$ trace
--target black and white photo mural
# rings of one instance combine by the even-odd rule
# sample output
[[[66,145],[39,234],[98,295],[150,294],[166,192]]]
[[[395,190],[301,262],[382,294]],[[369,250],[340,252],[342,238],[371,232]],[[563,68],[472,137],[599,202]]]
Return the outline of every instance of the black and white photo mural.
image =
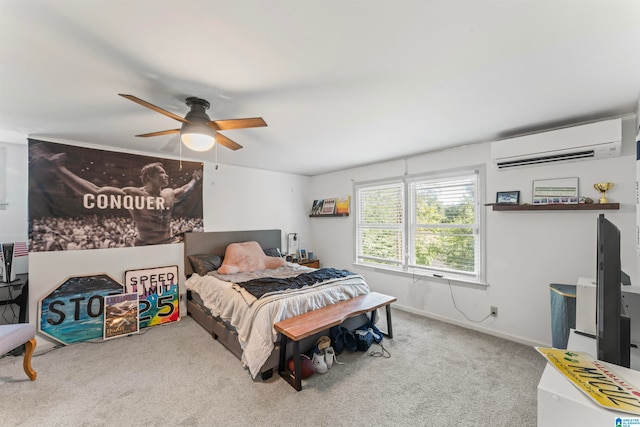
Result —
[[[31,252],[114,248],[177,243],[182,241],[184,232],[203,231],[202,185],[203,163],[156,158],[126,153],[108,151],[29,139],[29,247]]]

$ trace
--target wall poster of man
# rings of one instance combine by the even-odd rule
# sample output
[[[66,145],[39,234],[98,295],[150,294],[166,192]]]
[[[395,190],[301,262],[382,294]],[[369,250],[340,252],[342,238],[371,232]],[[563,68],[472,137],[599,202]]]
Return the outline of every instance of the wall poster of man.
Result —
[[[202,181],[203,163],[189,162],[94,149],[29,139],[29,246],[31,252],[113,248],[178,243],[186,232],[203,231]]]

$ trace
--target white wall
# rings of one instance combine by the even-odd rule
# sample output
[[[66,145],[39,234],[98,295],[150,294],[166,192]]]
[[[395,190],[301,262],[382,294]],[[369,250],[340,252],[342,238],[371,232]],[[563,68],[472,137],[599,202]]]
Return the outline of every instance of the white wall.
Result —
[[[354,266],[354,216],[343,218],[312,218],[311,228],[316,253],[323,264],[347,268],[363,274],[372,289],[397,296],[398,306],[410,311],[535,345],[551,345],[550,299],[549,283],[575,284],[580,276],[595,277],[596,219],[599,211],[494,212],[488,207],[485,212],[487,287],[452,284],[436,279],[421,279]],[[412,157],[407,162],[408,175],[481,164],[486,166],[486,202],[494,202],[496,191],[520,190],[522,202],[531,201],[532,180],[578,176],[581,194],[597,200],[599,193],[591,187],[598,181],[612,181],[617,184],[609,194],[610,201],[622,203],[620,211],[604,211],[607,217],[622,230],[622,267],[632,278],[633,284],[640,284],[635,246],[635,116],[623,120],[623,148],[621,157],[604,160],[596,160],[523,168],[511,171],[497,171],[490,164],[490,143],[475,145]],[[313,177],[309,199],[353,194],[353,182],[404,175],[405,163],[402,159],[379,164]],[[490,306],[498,306],[499,316],[475,323],[488,315]],[[453,304],[452,293],[458,308],[465,314],[457,311]]]
[[[286,244],[286,233],[297,232],[303,244],[309,237],[307,196],[310,178],[295,175],[224,165],[220,165],[217,170],[214,164],[205,163],[203,180],[204,220],[206,231],[281,229],[283,233],[283,244]],[[70,276],[98,273],[106,273],[118,281],[122,281],[125,270],[174,265],[178,265],[181,276],[183,272],[183,244],[97,250],[31,253],[28,258],[29,284],[29,321],[37,325],[38,318],[38,301]],[[7,195],[9,206],[6,210],[0,210],[0,241],[27,241],[28,193],[28,154],[27,145],[1,144],[7,147],[7,153],[9,169],[8,180],[11,184]],[[38,335],[38,351],[44,351],[55,343],[47,337]],[[186,307],[184,299],[181,304],[181,314],[186,316]],[[181,295],[186,292],[181,280]]]
[[[19,241],[26,242],[27,231],[28,225],[26,220],[26,216],[28,203],[28,181],[26,174],[28,162],[26,145],[9,144],[0,142],[0,147],[5,148],[6,160],[6,168],[5,175],[2,175],[3,170],[0,170],[0,180],[5,180],[6,196],[6,202],[9,204],[0,210],[0,242],[10,242]],[[28,269],[28,257],[20,257],[16,259],[14,266],[16,273],[25,273]],[[0,305],[0,310],[5,309]]]
[[[5,209],[0,209],[0,234],[5,240],[0,241],[23,241],[27,234],[27,223],[25,219],[25,215],[27,211],[28,199],[28,182],[26,175],[28,164],[26,145],[0,143],[0,147],[5,148],[6,158],[6,176],[2,175],[0,169],[0,180],[5,180],[6,190],[6,201],[8,204]]]
[[[296,175],[272,172],[264,170],[221,165],[217,170],[213,164],[205,164],[205,172],[203,183],[205,227],[206,231],[281,229],[283,236],[282,248],[286,248],[286,234],[293,232],[298,233],[302,244],[309,243],[310,233],[308,215],[311,203],[307,203],[310,178]]]

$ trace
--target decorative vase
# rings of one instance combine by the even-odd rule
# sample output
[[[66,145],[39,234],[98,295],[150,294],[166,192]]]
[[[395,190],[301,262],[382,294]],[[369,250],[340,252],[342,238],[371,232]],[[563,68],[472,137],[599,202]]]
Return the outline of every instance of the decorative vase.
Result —
[[[602,182],[594,184],[594,188],[599,191],[600,191],[601,195],[599,202],[600,204],[604,204],[609,203],[608,199],[606,196],[606,192],[614,187],[614,183],[610,182]]]

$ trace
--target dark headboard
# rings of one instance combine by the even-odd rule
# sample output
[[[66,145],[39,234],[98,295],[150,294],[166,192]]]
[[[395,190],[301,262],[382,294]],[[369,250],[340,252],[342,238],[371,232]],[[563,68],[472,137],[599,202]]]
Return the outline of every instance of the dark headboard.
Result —
[[[236,231],[214,232],[194,232],[185,234],[184,243],[184,266],[186,278],[194,273],[188,258],[189,255],[205,254],[224,255],[226,247],[231,243],[251,241],[257,241],[263,249],[274,248],[281,248],[281,230],[255,230],[251,231]]]

